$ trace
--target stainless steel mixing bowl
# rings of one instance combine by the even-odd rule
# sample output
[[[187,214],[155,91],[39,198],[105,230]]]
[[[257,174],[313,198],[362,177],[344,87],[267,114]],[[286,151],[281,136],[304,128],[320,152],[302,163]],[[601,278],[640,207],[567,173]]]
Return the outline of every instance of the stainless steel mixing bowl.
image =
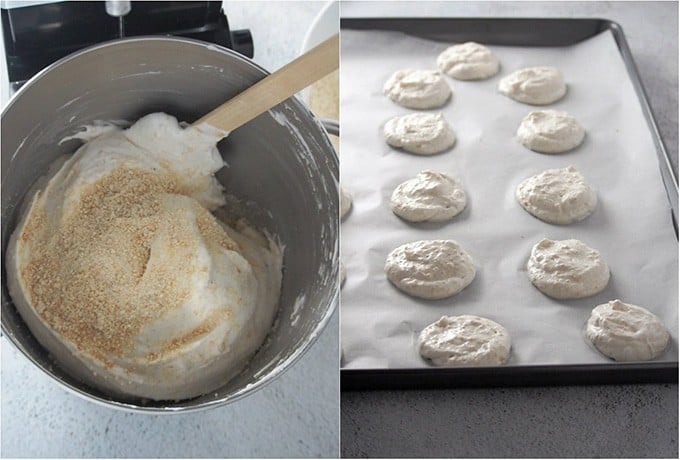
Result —
[[[192,122],[265,76],[267,72],[246,58],[228,50],[197,41],[175,38],[143,37],[104,43],[76,53],[59,61],[30,80],[13,98],[3,112],[1,121],[2,263],[2,329],[5,336],[33,363],[57,382],[81,396],[106,405],[131,410],[170,413],[220,405],[251,393],[289,368],[310,346],[323,329],[337,304],[338,288],[338,159],[320,124],[298,99],[290,99],[237,130],[217,145],[229,166],[218,173],[218,178],[238,200],[252,222],[278,236],[285,246],[283,283],[277,324],[267,340],[242,373],[215,392],[189,400],[160,402],[115,399],[71,377],[59,367],[33,337],[12,303],[7,291],[4,258],[9,237],[16,224],[20,205],[30,187],[59,155],[75,151],[80,141],[68,141],[59,145],[60,140],[97,120],[135,120],[148,113],[161,111],[169,113],[184,121]]]

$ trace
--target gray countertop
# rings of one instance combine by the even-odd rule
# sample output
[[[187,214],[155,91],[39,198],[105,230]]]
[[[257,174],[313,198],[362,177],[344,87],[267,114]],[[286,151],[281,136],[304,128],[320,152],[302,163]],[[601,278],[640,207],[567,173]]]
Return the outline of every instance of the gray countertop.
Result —
[[[343,392],[341,400],[341,448],[343,457],[447,457],[451,458],[538,457],[617,457],[621,458],[660,457],[678,457],[678,385],[605,385],[599,386],[506,388],[502,389],[462,389],[418,391]]]
[[[401,391],[343,392],[341,399],[341,452],[344,457],[646,457],[678,457],[678,385],[655,385],[626,385]],[[634,57],[664,141],[677,172],[678,146],[678,7],[676,2],[471,2],[409,2],[389,3],[343,2],[341,12],[342,17],[439,17],[593,17],[611,19],[622,26]]]
[[[83,400],[58,386],[33,366],[3,338],[1,366],[1,453],[2,457],[254,457],[337,457],[339,449],[338,315],[337,311],[319,339],[299,362],[293,365],[284,375],[253,395],[223,407],[191,414],[165,416],[132,414],[103,407]],[[324,4],[311,2],[288,3],[270,2],[226,2],[225,8],[231,29],[250,28],[255,44],[255,61],[272,72],[294,58],[300,51],[305,33]]]

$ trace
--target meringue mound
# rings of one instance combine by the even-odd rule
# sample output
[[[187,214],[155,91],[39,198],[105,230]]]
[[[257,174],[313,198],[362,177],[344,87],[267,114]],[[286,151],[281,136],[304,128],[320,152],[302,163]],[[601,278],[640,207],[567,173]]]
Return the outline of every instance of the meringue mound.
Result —
[[[38,182],[10,242],[6,262],[10,293],[18,310],[36,338],[66,370],[84,382],[110,394],[162,400],[191,398],[214,390],[239,373],[270,331],[280,295],[282,256],[279,246],[241,220],[231,228],[210,213],[226,203],[222,187],[213,176],[224,164],[215,145],[224,135],[206,127],[181,127],[173,117],[158,112],[144,117],[125,131],[114,127],[97,131],[78,151],[54,168],[58,170]]]
[[[556,67],[532,67],[518,70],[507,76],[502,79],[499,84],[499,91],[503,94],[519,102],[534,105],[546,105],[557,101],[565,95],[567,89],[561,73]]]
[[[516,198],[523,208],[532,215],[545,222],[564,225],[580,221],[591,215],[597,205],[597,195],[586,181],[583,175],[572,166],[561,169],[550,169],[526,179],[519,184],[516,191]]]
[[[472,257],[453,240],[422,240],[399,246],[388,255],[385,265],[385,272],[389,281],[402,291],[412,296],[425,299],[442,299],[458,294],[473,281],[476,271]]]
[[[524,146],[533,151],[550,154],[567,152],[579,146],[585,137],[585,131],[575,118],[566,112],[551,110],[531,111],[522,121],[517,131],[517,138]]]
[[[507,363],[511,347],[511,337],[507,330],[499,324],[486,318],[472,315],[462,315],[458,316],[443,316],[436,322],[428,326],[419,334],[418,343],[418,351],[422,357],[431,361],[434,365],[444,367],[475,366],[495,366]]]
[[[451,219],[464,210],[467,200],[465,192],[459,182],[450,175],[429,170],[425,170],[419,173],[416,177],[406,181],[396,187],[391,197],[390,203],[392,211],[398,216],[410,222],[443,222]]]
[[[454,45],[448,48],[439,55],[437,59],[437,64],[442,71],[454,79],[463,80],[477,80],[486,79],[498,73],[500,66],[499,62],[495,55],[486,46],[473,42],[467,42],[462,44]]]
[[[559,241],[544,239],[536,244],[533,248],[527,265],[529,278],[536,288],[545,294],[556,299],[578,299],[594,295],[604,290],[609,281],[610,273],[608,266],[599,252],[576,239],[571,239]]]
[[[451,96],[451,90],[439,71],[424,70],[404,69],[395,72],[386,82],[383,89],[384,94],[396,103],[404,107],[414,109],[429,109],[443,106]]]
[[[617,299],[604,304],[599,305],[593,309],[586,327],[586,336],[601,353],[617,361],[642,361],[655,359],[665,351],[670,339],[670,334],[658,317],[646,309],[632,304],[627,304]]]
[[[456,138],[451,127],[441,113],[415,113],[407,115],[394,117],[387,122],[384,127],[384,136],[387,143],[394,147],[400,148],[411,153],[422,155],[431,155],[443,152],[455,144]]]
[[[349,212],[352,206],[353,200],[352,194],[345,188],[341,186],[340,189],[340,219],[344,219],[344,218]]]

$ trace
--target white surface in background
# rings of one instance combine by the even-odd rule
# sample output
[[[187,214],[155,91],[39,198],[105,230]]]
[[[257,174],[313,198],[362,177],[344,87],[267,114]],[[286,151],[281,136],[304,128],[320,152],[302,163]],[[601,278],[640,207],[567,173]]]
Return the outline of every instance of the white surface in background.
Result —
[[[132,414],[106,408],[83,400],[65,391],[32,365],[3,338],[2,343],[1,374],[1,453],[3,457],[328,457],[337,457],[339,450],[338,314],[337,310],[323,333],[302,359],[276,380],[251,396],[223,407],[191,414],[167,416]],[[305,32],[324,4],[314,2],[225,2],[230,29],[250,28],[255,42],[255,61],[271,72],[296,57],[300,50]]]
[[[340,6],[338,1],[327,1],[318,15],[313,21],[304,38],[300,53],[303,54],[339,32],[339,12]],[[298,95],[305,103],[309,103],[310,86],[297,93]]]
[[[44,4],[53,3],[53,0],[0,0],[0,8],[8,9],[9,8],[14,8],[32,6],[40,5]]]
[[[303,53],[318,45],[329,38],[333,35],[339,33],[339,10],[340,6],[338,1],[328,1],[313,22],[306,34],[302,44],[301,53]]]
[[[488,80],[465,82],[449,79],[453,93],[452,100],[441,109],[458,138],[452,150],[426,158],[390,148],[383,139],[382,125],[393,116],[414,113],[395,104],[381,93],[383,83],[394,71],[403,68],[435,68],[436,56],[450,44],[421,39],[399,33],[343,29],[341,84],[343,122],[342,185],[353,193],[353,208],[342,224],[342,254],[348,277],[342,291],[342,331],[344,368],[406,368],[429,367],[416,351],[415,342],[421,329],[445,315],[473,314],[492,319],[507,328],[514,341],[509,365],[608,363],[608,359],[593,350],[583,338],[583,327],[593,306],[618,298],[652,310],[672,332],[673,344],[660,360],[677,361],[678,284],[677,245],[670,218],[670,210],[658,169],[654,145],[637,98],[610,31],[573,46],[561,48],[489,46],[501,62],[501,72]],[[586,141],[574,151],[558,155],[544,155],[527,150],[515,138],[515,131],[526,114],[536,107],[514,101],[497,92],[498,81],[513,70],[538,65],[559,66],[568,86],[566,97],[548,107],[572,113],[586,129]],[[422,239],[454,239],[472,256],[478,269],[476,279],[459,295],[438,302],[414,299],[392,287],[383,271],[386,255],[401,244]],[[582,300],[558,301],[541,294],[528,279],[525,266],[533,245],[543,238],[558,239],[578,238],[602,253],[613,275],[605,291]],[[592,215],[582,222],[564,226],[547,224],[529,215],[516,201],[515,190],[521,180],[550,168],[561,168],[574,165],[595,189],[600,202]],[[451,221],[443,224],[408,224],[392,214],[388,202],[395,187],[425,168],[459,177],[468,197],[468,208]]]
[[[326,3],[312,23],[302,43],[302,47],[299,54],[303,54],[339,32],[340,30],[340,2],[331,0]],[[310,86],[299,92],[298,95],[307,105],[309,102],[309,96]]]

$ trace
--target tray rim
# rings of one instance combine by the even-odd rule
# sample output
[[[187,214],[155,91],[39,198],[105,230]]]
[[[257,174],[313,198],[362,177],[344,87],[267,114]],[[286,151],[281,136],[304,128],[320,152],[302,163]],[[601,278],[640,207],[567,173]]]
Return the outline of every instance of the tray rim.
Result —
[[[678,362],[653,362],[637,363],[556,365],[536,365],[497,367],[425,368],[373,369],[341,369],[341,391],[424,389],[483,387],[590,385],[601,384],[678,383]]]
[[[578,364],[551,364],[489,367],[427,368],[379,368],[349,369],[340,367],[341,391],[425,389],[479,387],[582,385],[607,384],[677,383],[679,375],[678,361],[653,361],[649,362]],[[670,218],[677,240],[678,236],[678,176],[673,167],[634,60],[621,25],[614,21],[603,18],[475,17],[340,17],[340,29],[376,29],[379,24],[381,29],[408,32],[402,29],[410,23],[424,23],[477,22],[494,23],[508,22],[542,23],[591,24],[596,32],[570,44],[574,44],[608,30],[612,33],[639,101],[655,146],[661,177],[670,207]],[[399,25],[398,30],[387,26]],[[342,311],[342,298],[339,305]]]

